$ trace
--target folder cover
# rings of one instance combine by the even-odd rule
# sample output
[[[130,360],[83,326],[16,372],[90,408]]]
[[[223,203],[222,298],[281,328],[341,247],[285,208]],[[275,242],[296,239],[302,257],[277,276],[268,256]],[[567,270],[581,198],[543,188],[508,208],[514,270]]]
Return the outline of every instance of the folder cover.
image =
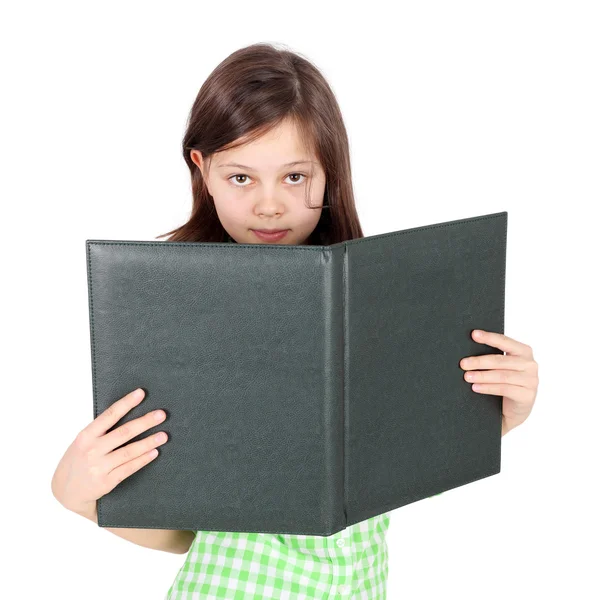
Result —
[[[474,328],[504,333],[507,211],[316,246],[191,242],[86,240],[86,248],[94,418],[134,388],[143,387],[147,396],[109,431],[161,407],[167,419],[124,443],[129,444],[162,430],[169,435],[158,456],[97,501],[98,526],[281,533],[329,536],[350,525],[500,472],[502,411],[501,397],[474,392],[458,362],[465,356],[503,353],[470,337]]]

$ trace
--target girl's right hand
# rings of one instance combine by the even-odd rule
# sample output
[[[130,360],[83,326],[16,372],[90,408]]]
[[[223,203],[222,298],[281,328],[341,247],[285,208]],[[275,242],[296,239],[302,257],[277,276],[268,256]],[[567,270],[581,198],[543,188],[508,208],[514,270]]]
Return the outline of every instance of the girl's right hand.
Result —
[[[155,411],[123,424],[109,433],[105,433],[144,398],[145,392],[141,389],[133,391],[116,401],[82,430],[68,448],[59,463],[53,476],[51,484],[53,495],[65,508],[89,518],[96,517],[96,500],[108,493],[126,478],[153,460],[158,453],[155,448],[167,441],[167,434],[163,431],[114,450],[116,448],[167,418],[163,410]],[[160,435],[163,439],[155,439]]]

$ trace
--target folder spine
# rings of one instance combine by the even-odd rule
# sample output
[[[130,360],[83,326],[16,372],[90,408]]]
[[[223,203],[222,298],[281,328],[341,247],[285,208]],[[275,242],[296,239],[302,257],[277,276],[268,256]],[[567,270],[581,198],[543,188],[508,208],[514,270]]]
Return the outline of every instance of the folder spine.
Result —
[[[343,254],[345,249],[341,247],[333,248],[322,249],[323,273],[323,309],[325,317],[324,326],[325,338],[323,343],[324,359],[324,409],[325,437],[324,444],[327,490],[325,495],[326,535],[342,530],[346,526],[344,445],[345,441],[344,398],[344,325]]]

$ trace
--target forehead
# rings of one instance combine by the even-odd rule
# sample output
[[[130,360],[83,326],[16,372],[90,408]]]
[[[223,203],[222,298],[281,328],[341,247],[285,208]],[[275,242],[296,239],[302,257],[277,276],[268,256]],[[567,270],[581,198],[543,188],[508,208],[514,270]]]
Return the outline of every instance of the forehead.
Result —
[[[313,167],[318,165],[318,161],[311,148],[305,148],[294,122],[285,121],[256,139],[233,148],[218,152],[215,156],[215,166],[220,167],[231,166],[264,170],[277,169],[284,167],[298,166]]]

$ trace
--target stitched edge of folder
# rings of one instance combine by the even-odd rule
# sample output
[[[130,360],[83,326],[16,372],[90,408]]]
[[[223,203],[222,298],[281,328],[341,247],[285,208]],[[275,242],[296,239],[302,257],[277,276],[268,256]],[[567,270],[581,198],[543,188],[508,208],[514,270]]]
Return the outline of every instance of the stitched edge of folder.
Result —
[[[92,384],[93,386],[94,420],[97,416],[97,396],[96,373],[96,353],[95,348],[94,325],[93,300],[93,293],[91,257],[91,248],[92,244],[88,241],[86,244],[88,271],[89,304],[90,316],[90,328],[92,352]],[[97,498],[96,502],[98,517],[98,523],[100,523],[101,517],[101,498]]]
[[[200,246],[207,247],[215,247],[235,249],[240,248],[257,247],[261,251],[281,251],[290,250],[297,251],[302,250],[310,252],[321,252],[326,249],[343,244],[350,244],[363,242],[371,238],[383,239],[389,237],[418,233],[432,229],[459,226],[483,220],[505,218],[507,211],[499,212],[491,215],[457,220],[447,223],[411,228],[407,230],[403,231],[380,234],[376,234],[335,243],[330,245],[308,246],[295,245],[291,246],[275,244],[276,245],[248,244],[223,244],[211,242],[174,242],[164,241],[160,242],[144,241],[123,241],[101,240],[88,240],[88,243],[107,245],[121,245],[162,246],[166,244],[173,246],[196,247]]]
[[[506,211],[505,215],[504,248],[504,261],[503,284],[503,296],[505,299],[506,293],[506,276],[507,254],[507,237],[508,219],[508,215]],[[505,301],[503,301],[502,308],[502,332],[504,335],[505,329]]]
[[[502,295],[503,299],[502,306],[501,329],[500,333],[505,334],[505,318],[506,276],[507,254],[507,240],[508,218],[507,212],[505,212],[504,231],[504,256],[503,275],[502,282],[503,288]],[[499,443],[501,448],[502,438],[501,432],[503,419],[501,417],[500,422],[500,439]],[[498,464],[498,470],[501,471],[501,452],[500,450]],[[498,399],[500,406],[500,410],[502,413],[501,403],[502,405],[501,399]]]

